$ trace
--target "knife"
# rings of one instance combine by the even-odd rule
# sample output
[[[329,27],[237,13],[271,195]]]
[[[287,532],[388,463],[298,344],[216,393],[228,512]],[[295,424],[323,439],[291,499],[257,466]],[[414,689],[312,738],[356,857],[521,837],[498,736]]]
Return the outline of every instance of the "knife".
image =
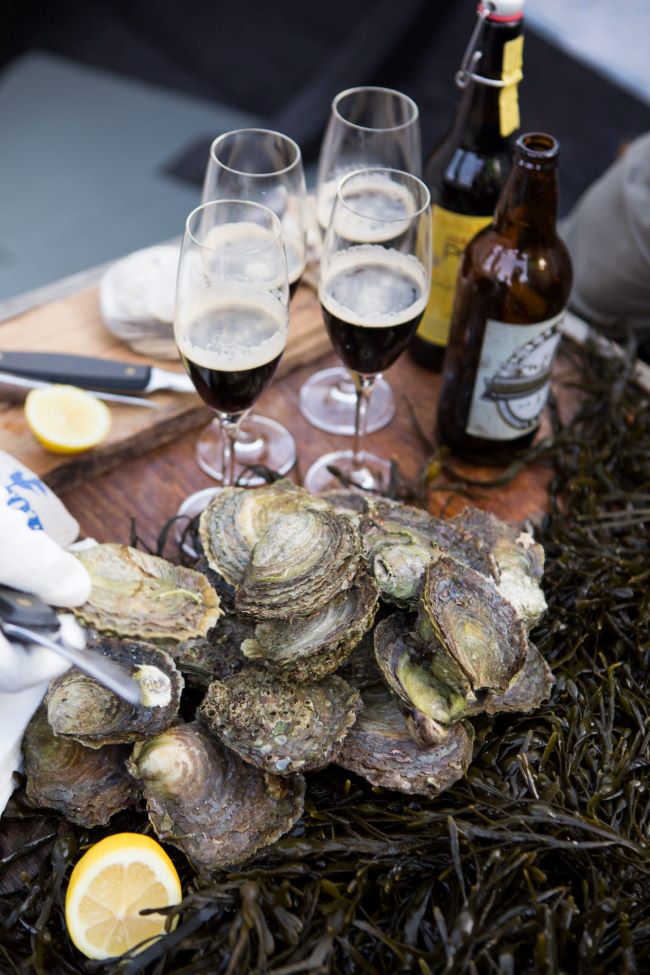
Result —
[[[117,663],[92,650],[80,649],[62,638],[60,622],[56,611],[34,595],[5,586],[0,586],[0,630],[9,638],[27,644],[31,643],[46,647],[93,677],[122,698],[133,704],[139,703],[141,699],[141,686]]]
[[[59,353],[18,351],[0,351],[0,371],[51,383],[69,383],[86,389],[112,392],[147,393],[165,389],[185,393],[196,393],[195,388],[187,375],[153,366],[99,358]]]
[[[0,372],[0,398],[19,399],[24,399],[31,389],[47,388],[53,384],[42,381],[8,373]],[[93,390],[89,393],[99,399],[126,405],[156,409],[160,408],[160,404],[140,397],[116,394]]]

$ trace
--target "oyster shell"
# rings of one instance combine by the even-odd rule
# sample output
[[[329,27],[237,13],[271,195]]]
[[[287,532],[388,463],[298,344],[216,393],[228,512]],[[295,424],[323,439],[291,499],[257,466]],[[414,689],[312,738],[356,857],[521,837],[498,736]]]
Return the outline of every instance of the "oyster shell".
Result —
[[[75,612],[83,622],[99,631],[144,639],[162,639],[178,641],[206,634],[221,615],[218,596],[203,575],[193,570],[175,565],[163,559],[121,544],[103,544],[75,553],[91,575],[92,588],[89,600]]]
[[[242,643],[254,635],[254,627],[252,623],[233,616],[224,616],[216,627],[211,630],[205,637],[188,640],[168,648],[178,666],[185,674],[187,678],[205,686],[215,679],[225,679],[237,673],[249,664],[241,649]]]
[[[254,547],[277,517],[285,513],[300,510],[331,510],[331,506],[326,502],[310,494],[286,479],[281,479],[273,484],[253,489],[231,487],[221,490],[200,516],[200,539],[209,565],[231,585],[239,585],[249,564]]]
[[[385,687],[372,687],[363,692],[363,708],[355,724],[348,734],[337,759],[337,764],[364,777],[374,785],[397,790],[405,793],[435,796],[458,780],[467,772],[472,756],[472,730],[461,723],[454,725],[443,744],[423,749],[410,736],[405,720],[396,702]]]
[[[177,716],[184,681],[171,656],[165,651],[149,644],[103,637],[93,643],[93,649],[122,664],[143,687],[143,703],[136,705],[129,704],[88,675],[74,668],[50,682],[46,698],[48,720],[55,735],[73,739],[90,748],[99,748],[106,744],[128,743],[158,734],[169,726]]]
[[[550,696],[555,679],[550,668],[536,646],[529,640],[525,664],[503,693],[488,692],[482,704],[481,710],[491,714],[506,711],[529,713],[534,710]]]
[[[378,589],[373,579],[364,571],[356,576],[353,586],[336,595],[318,611],[306,617],[261,622],[256,625],[254,638],[244,640],[241,651],[249,658],[262,659],[274,668],[298,681],[314,680],[334,672],[372,625],[378,605]]]
[[[200,715],[214,733],[243,759],[270,773],[285,775],[324,767],[334,759],[361,706],[360,695],[340,677],[333,675],[313,684],[290,683],[258,668],[252,668],[226,680],[212,683],[199,710]]]
[[[436,669],[440,678],[462,690],[475,692],[482,689],[506,690],[511,680],[524,664],[527,648],[527,635],[523,624],[512,605],[499,594],[491,581],[470,567],[449,556],[444,556],[428,565],[423,580],[418,632],[426,644],[432,635],[436,639],[433,648],[438,655]]]
[[[310,616],[351,585],[361,562],[361,544],[356,528],[345,518],[331,510],[317,510],[300,506],[297,510],[277,515],[254,547],[251,558],[236,594],[235,603],[238,612],[259,619],[286,619],[289,611],[292,617]]]
[[[97,749],[89,749],[75,741],[55,736],[47,719],[46,708],[40,707],[34,715],[25,732],[22,743],[27,797],[31,805],[56,809],[77,825],[88,827],[107,824],[112,815],[134,803],[139,793],[136,783],[128,774],[124,764],[129,754],[130,748],[112,745]]]
[[[501,521],[492,514],[480,509],[469,507],[451,520],[451,524],[470,534],[482,548],[492,556],[497,570],[495,576],[499,593],[512,604],[529,630],[538,622],[546,609],[546,601],[540,584],[544,569],[544,550],[528,532]]]
[[[227,749],[198,723],[174,726],[153,740],[137,744],[128,763],[129,772],[142,784],[150,821],[159,839],[179,847],[200,871],[205,872],[245,861],[262,848],[274,842],[296,823],[303,811],[305,782],[301,775],[291,779],[266,775]]]

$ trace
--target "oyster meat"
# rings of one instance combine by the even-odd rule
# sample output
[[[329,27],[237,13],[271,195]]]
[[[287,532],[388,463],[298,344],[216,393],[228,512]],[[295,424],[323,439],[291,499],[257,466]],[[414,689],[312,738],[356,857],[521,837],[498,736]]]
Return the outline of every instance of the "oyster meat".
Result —
[[[25,732],[22,744],[27,798],[33,806],[57,809],[76,825],[87,827],[107,824],[112,815],[134,803],[139,793],[137,785],[126,771],[125,762],[130,752],[129,747],[110,745],[97,749],[89,749],[71,739],[56,737],[47,719],[46,708],[40,707],[34,715]]]
[[[129,772],[142,784],[150,821],[159,839],[179,847],[199,871],[206,872],[245,861],[258,851],[276,841],[296,823],[303,811],[305,782],[301,775],[287,778],[265,774],[227,749],[198,723],[174,726],[155,739],[136,745],[128,764]]]
[[[233,586],[239,585],[250,562],[254,547],[277,517],[285,513],[300,510],[331,510],[331,506],[326,502],[310,494],[286,479],[281,479],[273,484],[255,489],[228,487],[218,493],[201,515],[200,524],[200,538],[209,566]]]
[[[429,748],[420,747],[410,735],[404,718],[395,700],[385,687],[377,686],[363,691],[363,708],[355,724],[347,736],[337,759],[337,764],[365,778],[374,785],[409,793],[434,797],[466,774],[472,757],[472,742],[471,727],[461,723],[455,724],[443,743]]]
[[[311,681],[334,672],[373,624],[378,604],[378,589],[373,579],[364,571],[356,576],[352,586],[336,595],[318,611],[306,617],[294,617],[260,622],[256,625],[254,638],[246,639],[242,644],[242,651],[249,658],[262,659],[272,668],[299,681]]]
[[[184,681],[172,658],[166,651],[149,644],[100,636],[92,643],[92,648],[124,666],[142,686],[142,702],[136,705],[129,704],[90,676],[74,668],[50,682],[46,698],[47,717],[55,735],[73,739],[90,748],[98,748],[108,744],[131,743],[139,739],[155,736],[171,725],[177,715]]]
[[[298,684],[284,680],[258,668],[251,668],[229,679],[212,683],[199,709],[200,716],[217,736],[243,759],[270,773],[285,775],[322,768],[333,760],[346,734],[355,721],[361,705],[359,694],[340,677],[333,675],[312,684]]]
[[[100,631],[130,637],[179,641],[206,634],[215,624],[221,613],[218,596],[205,577],[194,570],[175,565],[165,560],[122,544],[103,544],[75,553],[91,575],[92,588],[89,600],[75,612],[84,623]]]

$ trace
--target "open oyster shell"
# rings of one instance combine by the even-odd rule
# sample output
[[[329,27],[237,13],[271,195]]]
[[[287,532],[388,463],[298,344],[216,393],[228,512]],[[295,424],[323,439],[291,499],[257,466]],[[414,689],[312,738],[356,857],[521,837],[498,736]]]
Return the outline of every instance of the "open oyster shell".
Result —
[[[61,811],[71,822],[84,827],[106,825],[113,814],[126,808],[136,800],[139,790],[135,782],[128,774],[124,764],[130,752],[128,747],[111,745],[98,749],[89,749],[75,741],[55,736],[47,719],[46,709],[41,706],[34,715],[25,732],[22,742],[27,799],[33,806],[51,808]]]
[[[498,593],[492,582],[476,571],[449,556],[443,556],[427,566],[423,580],[418,632],[424,643],[434,638],[434,648],[439,657],[439,643],[446,659],[444,672],[436,665],[440,677],[458,688],[474,692],[483,689],[505,690],[525,661],[527,646],[526,630],[514,607]]]
[[[378,605],[378,589],[373,579],[364,571],[356,576],[353,586],[337,594],[319,610],[309,616],[296,618],[291,615],[285,619],[260,622],[256,625],[254,638],[245,640],[242,645],[243,653],[249,658],[262,659],[271,667],[299,681],[315,680],[336,670],[372,625]]]
[[[292,617],[310,616],[351,585],[361,563],[361,544],[357,531],[349,520],[333,511],[301,508],[277,515],[253,549],[250,561],[236,594],[235,603],[238,612],[260,619],[286,619],[289,611]]]
[[[361,705],[360,695],[340,677],[333,675],[313,684],[290,683],[258,668],[251,668],[229,679],[212,683],[199,709],[200,715],[214,733],[243,759],[270,773],[285,775],[324,767],[334,759],[346,734],[355,721]]]
[[[450,524],[471,535],[479,546],[491,555],[496,566],[497,588],[501,595],[512,604],[528,629],[536,624],[546,610],[546,602],[540,585],[544,568],[544,551],[541,545],[537,544],[529,533],[501,521],[489,512],[469,506],[459,515],[451,520]]]
[[[374,785],[397,790],[405,793],[435,796],[458,780],[467,772],[472,756],[472,744],[471,729],[460,722],[454,726],[443,743],[429,748],[421,748],[410,735],[404,718],[395,700],[386,688],[376,686],[363,691],[363,708],[355,724],[348,734],[337,759],[337,764],[365,778]]]
[[[300,510],[331,510],[328,503],[310,494],[286,479],[255,489],[232,487],[225,488],[219,492],[200,516],[200,538],[209,566],[232,585],[239,585],[249,564],[254,547],[277,517],[288,512]]]
[[[123,665],[142,686],[142,703],[133,705],[123,700],[87,674],[73,668],[51,682],[46,697],[47,717],[55,735],[73,739],[90,748],[99,748],[107,744],[130,743],[142,738],[155,736],[168,727],[177,716],[184,681],[171,656],[165,651],[149,644],[100,636],[93,644],[93,649]]]
[[[301,775],[291,779],[266,775],[227,749],[198,723],[174,726],[153,740],[136,745],[128,764],[129,771],[142,784],[150,820],[159,839],[181,849],[199,871],[206,872],[247,860],[260,849],[273,843],[296,823],[303,811],[305,782]]]
[[[144,639],[161,639],[178,641],[205,634],[214,625],[221,614],[218,596],[203,575],[193,570],[175,565],[163,559],[121,544],[103,544],[75,553],[91,575],[92,588],[89,600],[75,612],[83,622],[99,631]]]

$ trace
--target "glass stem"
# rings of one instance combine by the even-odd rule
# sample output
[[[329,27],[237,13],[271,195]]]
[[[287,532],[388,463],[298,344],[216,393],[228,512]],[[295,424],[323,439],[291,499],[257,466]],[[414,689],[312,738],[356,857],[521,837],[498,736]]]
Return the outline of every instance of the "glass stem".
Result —
[[[370,396],[376,376],[363,376],[357,373],[352,373],[355,382],[356,392],[355,429],[353,443],[353,457],[355,466],[360,467],[363,463],[365,438],[367,423],[368,408]]]
[[[237,415],[220,415],[219,418],[222,431],[222,485],[225,487],[233,486],[235,482],[235,465],[236,461],[235,452],[235,447],[238,439],[239,427],[241,421],[244,414]]]

